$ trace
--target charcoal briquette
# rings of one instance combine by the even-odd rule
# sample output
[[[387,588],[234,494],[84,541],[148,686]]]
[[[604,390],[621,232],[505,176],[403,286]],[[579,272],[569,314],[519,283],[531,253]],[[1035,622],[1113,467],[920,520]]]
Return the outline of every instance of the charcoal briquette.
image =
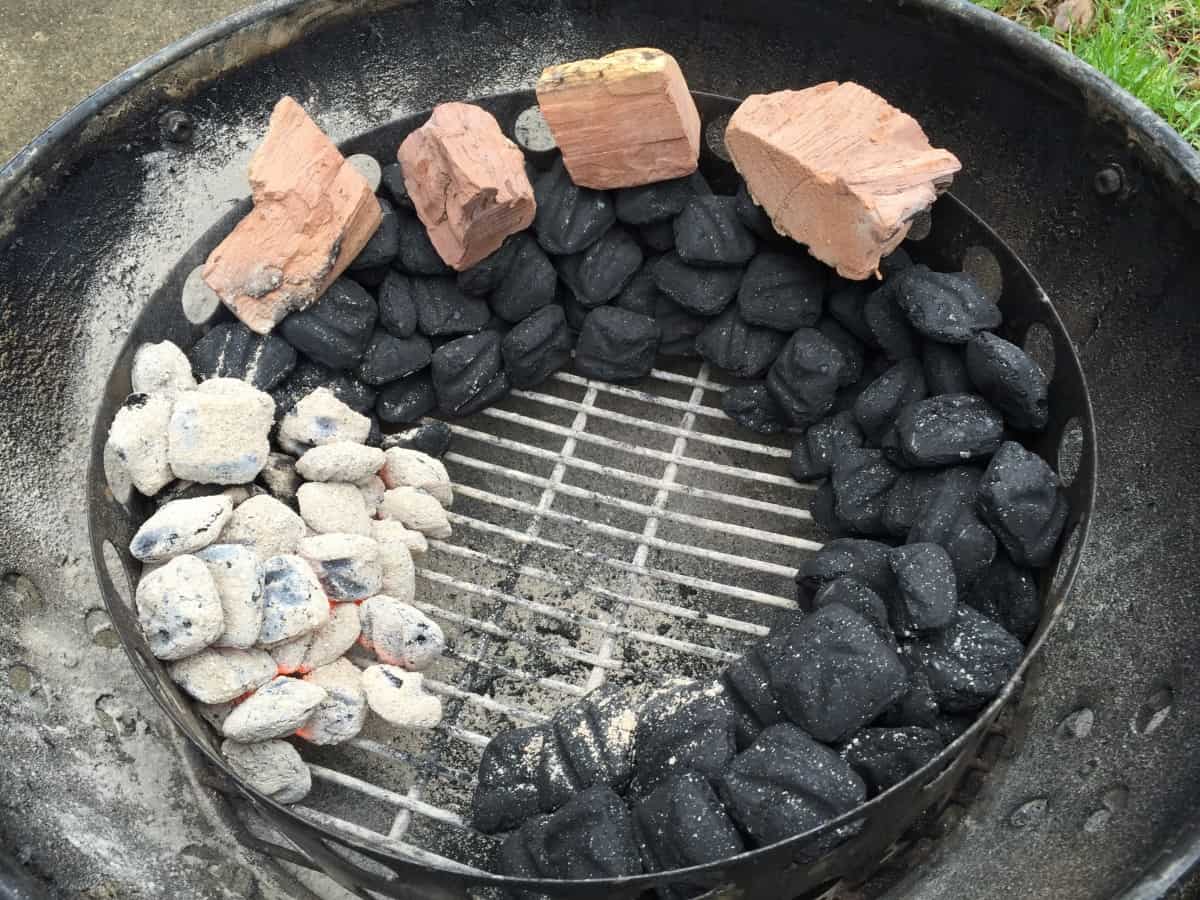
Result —
[[[445,337],[475,333],[485,328],[491,317],[491,310],[484,300],[464,294],[452,278],[427,277],[413,277],[411,281],[412,294],[417,313],[418,327],[421,333],[429,337]]]
[[[453,340],[436,349],[433,355],[431,376],[438,400],[439,410],[447,416],[467,416],[496,402],[508,393],[510,386],[507,375],[503,370],[499,336],[495,332],[484,331]]]
[[[602,236],[617,221],[613,201],[608,193],[577,186],[572,182],[560,158],[533,183],[537,211],[533,225],[538,242],[547,253],[558,255],[569,255],[583,251]]]
[[[957,589],[961,595],[971,588],[991,563],[996,553],[996,537],[981,518],[976,508],[975,501],[982,473],[977,466],[960,466],[941,471],[935,486],[909,531],[907,539],[910,543],[929,542],[939,544],[949,553],[954,566]]]
[[[976,394],[936,395],[903,407],[896,419],[897,443],[897,459],[907,465],[917,467],[932,467],[952,465],[991,455],[1000,446],[1004,432],[1004,423],[1000,413],[983,398]]]
[[[258,335],[240,322],[225,322],[215,326],[196,342],[188,352],[187,357],[195,376],[202,381],[214,378],[236,378],[246,381],[259,390],[270,391],[279,385],[295,367],[297,360],[296,350],[284,340],[274,334]]]
[[[814,523],[830,535],[836,537],[847,536],[851,530],[843,523],[838,520],[836,514],[836,500],[831,483],[826,479],[819,484],[810,499],[808,510]]]
[[[787,336],[775,330],[751,325],[743,319],[737,307],[733,306],[708,323],[695,340],[695,346],[699,354],[715,366],[742,378],[755,378],[767,370],[776,359],[787,341]]]
[[[819,609],[833,604],[839,604],[858,614],[871,625],[885,642],[893,644],[895,640],[890,622],[887,604],[869,585],[857,579],[847,576],[842,576],[824,584],[815,594],[813,600],[813,609]]]
[[[391,424],[409,424],[434,411],[438,405],[437,395],[428,372],[422,372],[388,385],[379,393],[376,404],[376,413],[381,421]]]
[[[721,408],[729,417],[747,429],[762,434],[768,435],[781,433],[786,427],[781,410],[763,381],[731,387],[721,395]]]
[[[348,267],[352,272],[389,265],[398,253],[400,240],[398,215],[393,206],[387,199],[376,198],[380,208],[381,217],[379,226]]]
[[[896,300],[894,284],[887,282],[869,294],[863,308],[863,316],[876,344],[890,360],[894,361],[918,355],[919,347],[918,337]]]
[[[684,868],[727,859],[744,851],[745,847],[740,834],[708,780],[694,772],[683,772],[668,779],[648,797],[634,806],[633,821],[644,868],[649,872]]]
[[[377,394],[376,390],[344,372],[335,371],[310,360],[301,359],[286,379],[270,392],[275,402],[275,416],[278,423],[296,403],[318,388],[324,387],[333,393],[336,399],[349,406],[357,412],[367,414],[375,405]]]
[[[934,469],[916,469],[902,471],[888,495],[882,519],[882,525],[887,533],[898,538],[905,538],[917,520],[921,516],[934,493],[944,470]]]
[[[886,601],[894,594],[896,587],[894,574],[891,569],[889,556],[890,546],[878,541],[855,538],[840,538],[827,543],[812,556],[802,561],[795,580],[812,594],[819,590],[824,584],[844,576],[849,576],[866,584]]]
[[[607,303],[618,296],[642,265],[643,254],[635,239],[623,228],[614,226],[585,250],[562,259],[559,264],[559,274],[572,290],[582,305],[593,307]]]
[[[489,302],[495,314],[508,323],[515,323],[554,301],[557,285],[557,275],[553,265],[543,250],[529,233],[523,232],[511,237],[506,244],[513,247],[511,262],[490,295]]]
[[[998,537],[1011,559],[1019,565],[1036,568],[1046,565],[1051,559],[1069,512],[1069,505],[1055,472],[1041,457],[1013,441],[1003,443],[992,458],[979,484],[977,508],[981,517]]]
[[[928,677],[933,694],[941,710],[953,714],[974,713],[992,700],[1015,671],[1023,654],[1022,644],[1000,625],[966,605],[959,605],[954,620],[945,628],[931,633],[915,645],[917,655]]]
[[[675,240],[673,224],[670,220],[649,225],[641,226],[638,230],[639,237],[648,249],[657,253],[665,252],[673,249]]]
[[[392,335],[401,338],[411,338],[417,329],[417,310],[413,290],[413,279],[409,276],[391,269],[378,289],[379,324]]]
[[[836,346],[842,353],[845,358],[845,364],[839,382],[840,389],[853,385],[863,378],[866,355],[866,348],[853,334],[843,327],[833,318],[827,316],[820,319],[815,326],[817,330]]]
[[[790,473],[799,481],[810,481],[829,476],[835,459],[847,451],[863,447],[864,439],[853,413],[847,411],[832,415],[810,426],[796,443],[789,464]]]
[[[846,359],[833,343],[815,329],[801,328],[796,331],[787,342],[768,372],[767,385],[793,425],[800,427],[806,427],[818,421],[830,410],[846,365]]]
[[[920,660],[915,644],[905,644],[900,647],[900,657],[908,675],[908,686],[904,694],[885,710],[873,724],[884,727],[904,727],[915,726],[934,729],[942,716],[927,674]]]
[[[528,232],[521,232],[507,238],[498,249],[470,267],[458,273],[457,282],[459,289],[470,296],[485,297],[498,288],[511,267],[516,253],[518,238],[521,234],[528,238]]]
[[[865,311],[867,300],[871,293],[867,284],[863,282],[851,282],[834,276],[830,279],[834,282],[826,305],[830,316],[866,346],[871,349],[879,349],[879,345],[867,320]]]
[[[737,292],[743,276],[743,270],[732,268],[705,268],[689,265],[675,252],[667,252],[655,262],[652,270],[655,283],[661,291],[691,312],[704,316],[715,316],[727,307]]]
[[[451,445],[452,433],[450,428],[446,423],[433,419],[420,419],[417,424],[402,431],[387,435],[381,444],[384,450],[396,447],[415,450],[437,459],[443,457]]]
[[[718,778],[735,754],[735,718],[720,686],[691,684],[665,690],[645,703],[640,713],[634,739],[634,773],[630,791],[639,796],[646,796],[672,774],[690,770],[708,778]]]
[[[735,210],[740,221],[754,234],[759,238],[768,241],[778,241],[780,237],[766,211],[753,200],[744,182],[740,183],[735,196]]]
[[[633,773],[633,756],[634,740],[620,736],[620,724],[598,704],[588,697],[560,709],[554,716],[551,724],[560,750],[570,768],[579,789],[584,789],[597,785],[605,785],[623,791]],[[615,740],[610,735],[614,733],[619,735]]]
[[[610,381],[628,381],[646,376],[653,366],[660,334],[658,326],[651,318],[610,306],[603,306],[590,311],[584,320],[576,347],[575,366],[577,371],[587,377]]]
[[[453,270],[444,262],[429,238],[426,228],[416,216],[401,209],[396,209],[396,216],[398,235],[398,250],[392,264],[410,275],[435,276],[447,276],[453,274]]]
[[[574,333],[578,333],[582,328],[585,320],[590,310],[579,302],[570,288],[560,281],[556,290],[556,304],[563,308],[568,325]]]
[[[747,748],[765,727],[784,721],[783,711],[771,688],[768,660],[785,640],[790,627],[772,629],[771,636],[749,647],[743,655],[728,665],[721,673],[721,682],[725,691],[727,703],[734,717],[736,746],[740,750]]]
[[[754,256],[756,245],[754,236],[741,221],[736,212],[736,198],[727,196],[708,195],[691,197],[683,210],[674,220],[675,246],[680,257],[689,264],[700,266],[742,266]]]
[[[866,786],[852,768],[833,751],[817,742],[800,728],[790,724],[778,724],[764,730],[752,746],[737,756],[720,781],[718,791],[730,815],[757,846],[767,845],[801,834],[832,820],[861,804],[866,799]]]
[[[967,372],[965,354],[962,347],[933,341],[925,341],[922,350],[922,360],[927,388],[930,396],[942,394],[966,394],[974,392],[975,388]]]
[[[881,522],[888,495],[900,472],[898,468],[888,461],[881,450],[866,447],[855,449],[848,449],[834,457],[831,470],[831,481],[835,497],[835,513],[839,521],[857,533],[867,535],[887,534]]]
[[[633,276],[613,301],[613,305],[626,310],[653,318],[658,300],[665,297],[658,288],[654,281],[652,270],[654,260],[651,260]]]
[[[911,632],[929,631],[945,627],[953,618],[956,610],[958,593],[953,563],[947,551],[940,545],[928,542],[916,542],[892,549],[890,553],[890,562],[896,577],[898,590],[895,607],[898,631]]]
[[[759,253],[750,261],[738,291],[738,307],[744,320],[751,324],[787,332],[816,324],[821,317],[828,269],[814,258],[794,252],[789,253],[768,251]]]
[[[334,281],[316,303],[304,309],[288,315],[279,326],[279,334],[297,350],[318,363],[339,370],[353,369],[361,359],[370,341],[378,315],[376,300],[361,286],[348,278],[339,278]]]
[[[1049,418],[1048,383],[1040,367],[1019,347],[993,334],[985,332],[977,335],[966,345],[966,370],[976,389],[1003,414],[1008,424],[1017,429],[1039,431],[1045,428]]]
[[[913,356],[899,361],[867,386],[857,399],[854,406],[854,415],[869,441],[878,441],[894,423],[900,410],[907,405],[923,399],[928,395],[922,363]]]
[[[392,163],[381,168],[381,187],[389,196],[396,207],[411,211],[415,208],[404,181],[402,169],[399,163]]]
[[[346,271],[346,275],[369,291],[374,292],[386,279],[388,275],[394,271],[391,266],[385,265]]]
[[[503,730],[491,738],[484,750],[477,771],[477,780],[472,802],[472,823],[476,829],[486,834],[513,829],[542,810],[535,781],[542,747],[550,733],[549,724],[537,726]]]
[[[909,254],[903,247],[899,247],[889,254],[881,258],[879,265],[880,274],[885,281],[914,266],[914,262]]]
[[[626,224],[642,226],[664,222],[678,216],[695,193],[692,180],[687,176],[640,186],[620,189],[615,192],[615,213],[618,220]]]
[[[929,762],[943,749],[943,741],[936,730],[916,726],[897,728],[869,728],[861,730],[842,751],[842,756],[867,784],[872,794],[880,793],[897,784]]]
[[[432,346],[427,338],[421,335],[414,335],[408,338],[398,338],[382,330],[376,330],[355,374],[360,381],[376,387],[390,383],[410,375],[428,366],[432,356]]]
[[[977,332],[998,327],[1002,319],[1001,312],[995,302],[987,298],[972,276],[964,272],[954,273],[933,272],[926,265],[916,265],[906,269],[892,280],[893,296],[914,329],[926,338],[939,342],[960,344],[969,341]]]
[[[540,309],[513,327],[502,339],[500,348],[511,385],[519,389],[531,388],[541,383],[552,373],[568,364],[574,343],[562,306],[550,305]]]
[[[965,602],[989,618],[1000,623],[1006,630],[1023,642],[1029,642],[1041,619],[1042,605],[1035,572],[1031,569],[1017,566],[1003,550],[997,552],[993,561],[965,597]]]
[[[908,674],[897,653],[866,619],[841,604],[831,604],[817,609],[789,634],[784,645],[768,662],[772,688],[788,719],[816,739],[829,744],[848,740],[859,728],[870,722],[905,692]]]

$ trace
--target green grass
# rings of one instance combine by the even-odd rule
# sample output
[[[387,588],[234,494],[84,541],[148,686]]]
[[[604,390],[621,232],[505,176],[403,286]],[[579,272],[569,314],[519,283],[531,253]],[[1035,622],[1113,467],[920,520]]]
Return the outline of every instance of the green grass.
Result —
[[[1077,55],[1134,95],[1170,123],[1187,140],[1200,149],[1200,0],[1095,0],[1096,21],[1080,33],[1057,33],[1051,25],[1058,0],[976,0],[981,6],[1022,23]]]

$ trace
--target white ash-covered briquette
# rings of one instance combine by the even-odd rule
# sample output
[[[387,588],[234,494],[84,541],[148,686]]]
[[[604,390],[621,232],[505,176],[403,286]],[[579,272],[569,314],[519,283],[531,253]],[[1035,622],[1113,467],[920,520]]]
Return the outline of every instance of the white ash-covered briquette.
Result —
[[[384,466],[385,454],[381,449],[349,441],[339,441],[315,447],[305,452],[296,463],[296,471],[304,480],[318,482],[346,482],[357,483],[377,473]]]
[[[296,734],[305,740],[318,745],[328,745],[342,743],[358,735],[364,725],[367,714],[366,696],[362,686],[362,672],[346,659],[339,659],[329,664],[319,667],[304,676],[304,680],[318,685],[326,690],[327,695]]]
[[[169,340],[158,343],[143,343],[134,354],[131,371],[132,392],[162,395],[169,399],[182,392],[194,390],[197,386],[190,363],[181,349]]]
[[[292,735],[308,718],[326,696],[325,689],[315,684],[285,676],[277,676],[237,706],[223,722],[223,732],[226,737],[245,743],[268,740]]]
[[[301,541],[297,554],[309,562],[329,599],[337,601],[361,600],[379,592],[383,582],[383,570],[380,558],[380,548],[374,539],[363,535],[344,533],[330,533],[307,537]]]
[[[132,393],[128,396],[114,418],[109,430],[106,451],[116,459],[125,475],[144,496],[153,496],[175,478],[169,462],[168,424],[171,416],[172,400],[163,394]]]
[[[272,451],[259,477],[273,496],[281,500],[293,500],[302,481],[296,470],[296,460],[287,454]]]
[[[227,497],[218,495],[169,502],[160,508],[138,529],[130,543],[130,553],[142,562],[162,562],[176,556],[195,552],[214,542],[232,516],[234,503]]]
[[[385,721],[398,726],[416,728],[433,728],[442,720],[442,705],[440,699],[424,689],[423,676],[417,672],[410,672],[394,666],[381,664],[368,667],[362,674],[362,685],[370,708]]]
[[[374,516],[382,502],[387,487],[379,476],[374,475],[356,483],[362,496],[369,515]]]
[[[221,542],[240,544],[254,548],[261,559],[292,553],[297,549],[306,532],[304,521],[296,512],[274,497],[260,495],[246,501],[236,508],[220,535]]]
[[[277,674],[275,662],[266,651],[259,649],[242,649],[210,647],[169,666],[169,675],[184,691],[202,704],[211,705],[229,703],[266,684]]]
[[[382,570],[381,592],[409,604],[415,596],[415,569],[412,558],[413,546],[419,546],[419,552],[424,552],[427,546],[424,536],[419,532],[409,530],[399,522],[388,520],[377,520],[372,523],[372,535],[379,549],[379,556]]]
[[[209,646],[222,632],[224,626],[221,602],[216,586],[204,562],[193,556],[185,555],[176,558],[140,579],[134,596],[139,622],[154,655],[163,660],[178,660],[198,652]]]
[[[238,379],[216,378],[204,382],[196,390],[177,395],[168,430],[171,467],[177,477],[204,483],[225,484],[243,484],[254,480],[266,463],[270,453],[269,433],[274,419],[274,402],[269,395]]]
[[[223,611],[224,629],[213,646],[245,649],[254,645],[258,638],[263,618],[262,592],[263,588],[263,573],[259,558],[252,548],[238,544],[215,544],[197,552],[196,556],[205,562],[217,588]]]
[[[332,604],[327,623],[319,629],[272,648],[270,652],[279,674],[305,674],[335,661],[353,647],[360,637],[360,619],[358,606],[353,603]]]
[[[221,751],[230,765],[244,781],[261,793],[281,803],[288,804],[295,803],[305,798],[311,789],[311,772],[304,763],[295,747],[285,741],[275,740],[247,743],[227,740],[222,743]]]
[[[258,641],[259,646],[269,648],[314,631],[326,624],[329,617],[329,603],[316,576],[307,562],[297,555],[280,555],[264,560],[263,622]]]
[[[439,625],[419,610],[391,596],[377,595],[363,602],[359,608],[362,636],[360,642],[383,662],[411,671],[420,671],[428,668],[440,657],[445,648],[445,637]]]
[[[301,517],[315,533],[345,533],[369,536],[371,519],[359,488],[355,484],[308,482],[300,487],[297,494]]]
[[[296,403],[284,417],[278,432],[278,440],[283,450],[298,457],[310,448],[338,442],[364,443],[370,433],[371,423],[369,417],[362,415],[340,400],[327,388],[322,387],[314,390]]]
[[[391,489],[386,492],[379,509],[380,518],[398,521],[406,527],[420,532],[429,538],[444,539],[450,537],[452,531],[446,512],[436,498],[421,489],[405,486]]]
[[[453,500],[452,487],[448,473],[441,461],[421,451],[399,447],[392,447],[385,452],[385,462],[380,473],[385,485],[390,489],[405,486],[422,489],[434,497],[445,508],[451,507]]]

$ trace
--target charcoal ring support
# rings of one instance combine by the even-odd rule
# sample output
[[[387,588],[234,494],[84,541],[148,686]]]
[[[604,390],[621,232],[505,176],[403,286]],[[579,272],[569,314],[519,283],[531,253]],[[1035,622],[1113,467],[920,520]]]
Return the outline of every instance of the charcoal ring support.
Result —
[[[927,810],[940,808],[955,789],[1004,705],[1012,698],[1057,619],[1079,563],[1093,501],[1096,470],[1094,422],[1082,371],[1057,312],[1030,272],[994,232],[950,194],[934,205],[930,234],[909,246],[915,258],[939,270],[958,271],[969,254],[985,254],[996,267],[998,300],[1006,319],[1000,334],[1018,343],[1035,321],[1047,327],[1054,340],[1055,365],[1050,387],[1051,421],[1044,433],[1032,436],[1029,446],[1053,462],[1068,421],[1079,421],[1083,435],[1079,468],[1067,491],[1073,509],[1066,533],[1080,527],[1080,537],[1057,559],[1063,578],[1048,567],[1042,579],[1043,619],[1019,670],[973,725],[936,758],[900,784],[861,807],[805,835],[713,865],[686,870],[710,883],[727,883],[762,897],[815,889],[836,878],[851,877],[875,867],[892,844]],[[168,338],[185,347],[195,340],[197,329],[187,321],[179,304],[167,293],[146,309],[123,349],[111,378],[107,399],[96,420],[93,442],[93,504],[105,508],[93,520],[92,544],[112,620],[138,673],[174,721],[224,775],[239,785],[282,833],[310,852],[323,868],[347,866],[319,847],[321,841],[341,841],[396,872],[400,882],[440,877],[449,885],[512,883],[461,867],[438,872],[436,861],[400,857],[309,821],[292,808],[275,803],[244,785],[223,760],[211,735],[146,646],[130,606],[110,590],[100,546],[111,538],[130,571],[133,563],[124,549],[141,520],[105,497],[102,458],[107,425],[128,388],[128,373],[134,351],[144,341]],[[661,873],[611,881],[553,883],[519,882],[524,889],[546,885],[549,893],[574,896],[632,897],[649,887],[677,883],[677,873]],[[474,99],[494,114],[510,137],[519,116],[534,99],[528,91]],[[395,146],[428,116],[422,112],[379,128],[353,142],[355,149]],[[734,172],[708,148],[701,169],[717,191],[732,192]],[[844,826],[861,828],[850,840],[811,863],[812,841]],[[696,94],[703,123],[729,116],[738,101],[709,94]],[[397,887],[365,868],[342,873],[352,884],[388,895]],[[204,237],[202,251],[220,238],[231,223],[223,220]],[[189,262],[181,261],[172,282],[189,271]]]
[[[1029,731],[1018,757],[1002,759],[969,813],[974,827],[954,832],[894,889],[896,896],[956,898],[1047,892],[1065,900],[1108,894],[1136,881],[1131,896],[1156,897],[1191,868],[1200,854],[1191,799],[1200,787],[1200,765],[1186,738],[1200,728],[1200,696],[1186,688],[1200,620],[1192,586],[1200,581],[1200,560],[1177,551],[1197,539],[1194,435],[1200,427],[1194,289],[1200,275],[1200,159],[1163,121],[1093,70],[1029,32],[958,0],[781,4],[662,2],[648,12],[641,4],[564,2],[535,9],[512,3],[287,0],[264,4],[198,33],[130,70],[67,116],[0,172],[0,292],[6,317],[0,408],[9,466],[0,490],[9,512],[0,546],[3,567],[31,575],[51,608],[53,625],[69,630],[83,595],[98,600],[92,578],[72,577],[61,562],[86,544],[86,433],[119,335],[167,267],[239,196],[248,148],[280,93],[295,92],[339,137],[444,99],[494,93],[532,82],[542,65],[635,42],[665,46],[678,57],[694,86],[740,95],[847,76],[866,84],[919,117],[935,144],[951,147],[966,163],[953,189],[1014,245],[1053,297],[1083,360],[1096,409],[1103,470],[1090,543],[1063,628],[1052,635],[1015,726]],[[64,879],[109,875],[93,851],[62,851],[72,824],[46,802],[24,831]],[[188,111],[197,125],[194,151],[163,153],[156,117],[173,106]],[[1130,722],[1163,683],[1174,687],[1174,701],[1162,727],[1143,735]],[[1098,832],[1081,828],[1114,783],[1127,784],[1131,802]],[[1120,205],[1094,194],[1092,177],[1112,161],[1128,174],[1129,197]],[[53,764],[90,793],[104,768],[72,766],[74,725]],[[178,819],[194,810],[195,796],[144,797],[140,808]],[[1011,811],[1036,796],[1050,798],[1039,824],[1014,832],[1008,823]],[[34,484],[53,484],[63,509],[51,519],[26,501]],[[1088,738],[1060,737],[1057,722],[1083,708],[1096,713]],[[113,816],[120,843],[142,842],[141,821]],[[16,753],[47,748],[11,729],[5,740]],[[100,670],[114,677],[129,664],[115,658]],[[239,185],[227,195],[213,173]],[[149,874],[163,869],[149,856],[141,864]],[[99,373],[85,365],[94,356],[106,360]]]

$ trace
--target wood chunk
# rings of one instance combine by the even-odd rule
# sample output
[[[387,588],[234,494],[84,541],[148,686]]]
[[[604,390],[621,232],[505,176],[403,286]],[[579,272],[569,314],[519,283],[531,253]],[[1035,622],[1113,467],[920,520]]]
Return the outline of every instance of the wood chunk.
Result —
[[[907,235],[913,216],[931,205],[962,165],[950,151],[933,148],[917,121],[859,84],[828,82],[800,91],[784,91],[747,97],[732,117],[726,132],[726,147],[756,202],[769,214],[777,231],[808,245],[810,252],[844,277],[860,280],[877,273],[880,258],[894,250]]]
[[[524,156],[518,147],[504,136],[493,115],[475,105],[455,102],[437,105],[428,121],[404,140],[397,153],[404,181],[416,211],[441,259],[455,270],[463,271],[497,250],[506,237],[528,227],[533,221],[535,206],[533,190],[524,167]]]
[[[289,313],[312,305],[358,254],[381,223],[381,209],[367,181],[344,157],[295,100],[285,96],[274,106],[266,138],[251,157],[249,176],[254,207],[210,254],[203,270],[203,280],[249,328],[264,335]]]
[[[537,82],[536,91],[541,111],[555,137],[570,176],[577,185],[597,189],[633,187],[688,175],[697,169],[700,141],[700,118],[679,65],[671,55],[654,48],[631,48],[619,50],[597,59],[580,60],[546,68]]]

